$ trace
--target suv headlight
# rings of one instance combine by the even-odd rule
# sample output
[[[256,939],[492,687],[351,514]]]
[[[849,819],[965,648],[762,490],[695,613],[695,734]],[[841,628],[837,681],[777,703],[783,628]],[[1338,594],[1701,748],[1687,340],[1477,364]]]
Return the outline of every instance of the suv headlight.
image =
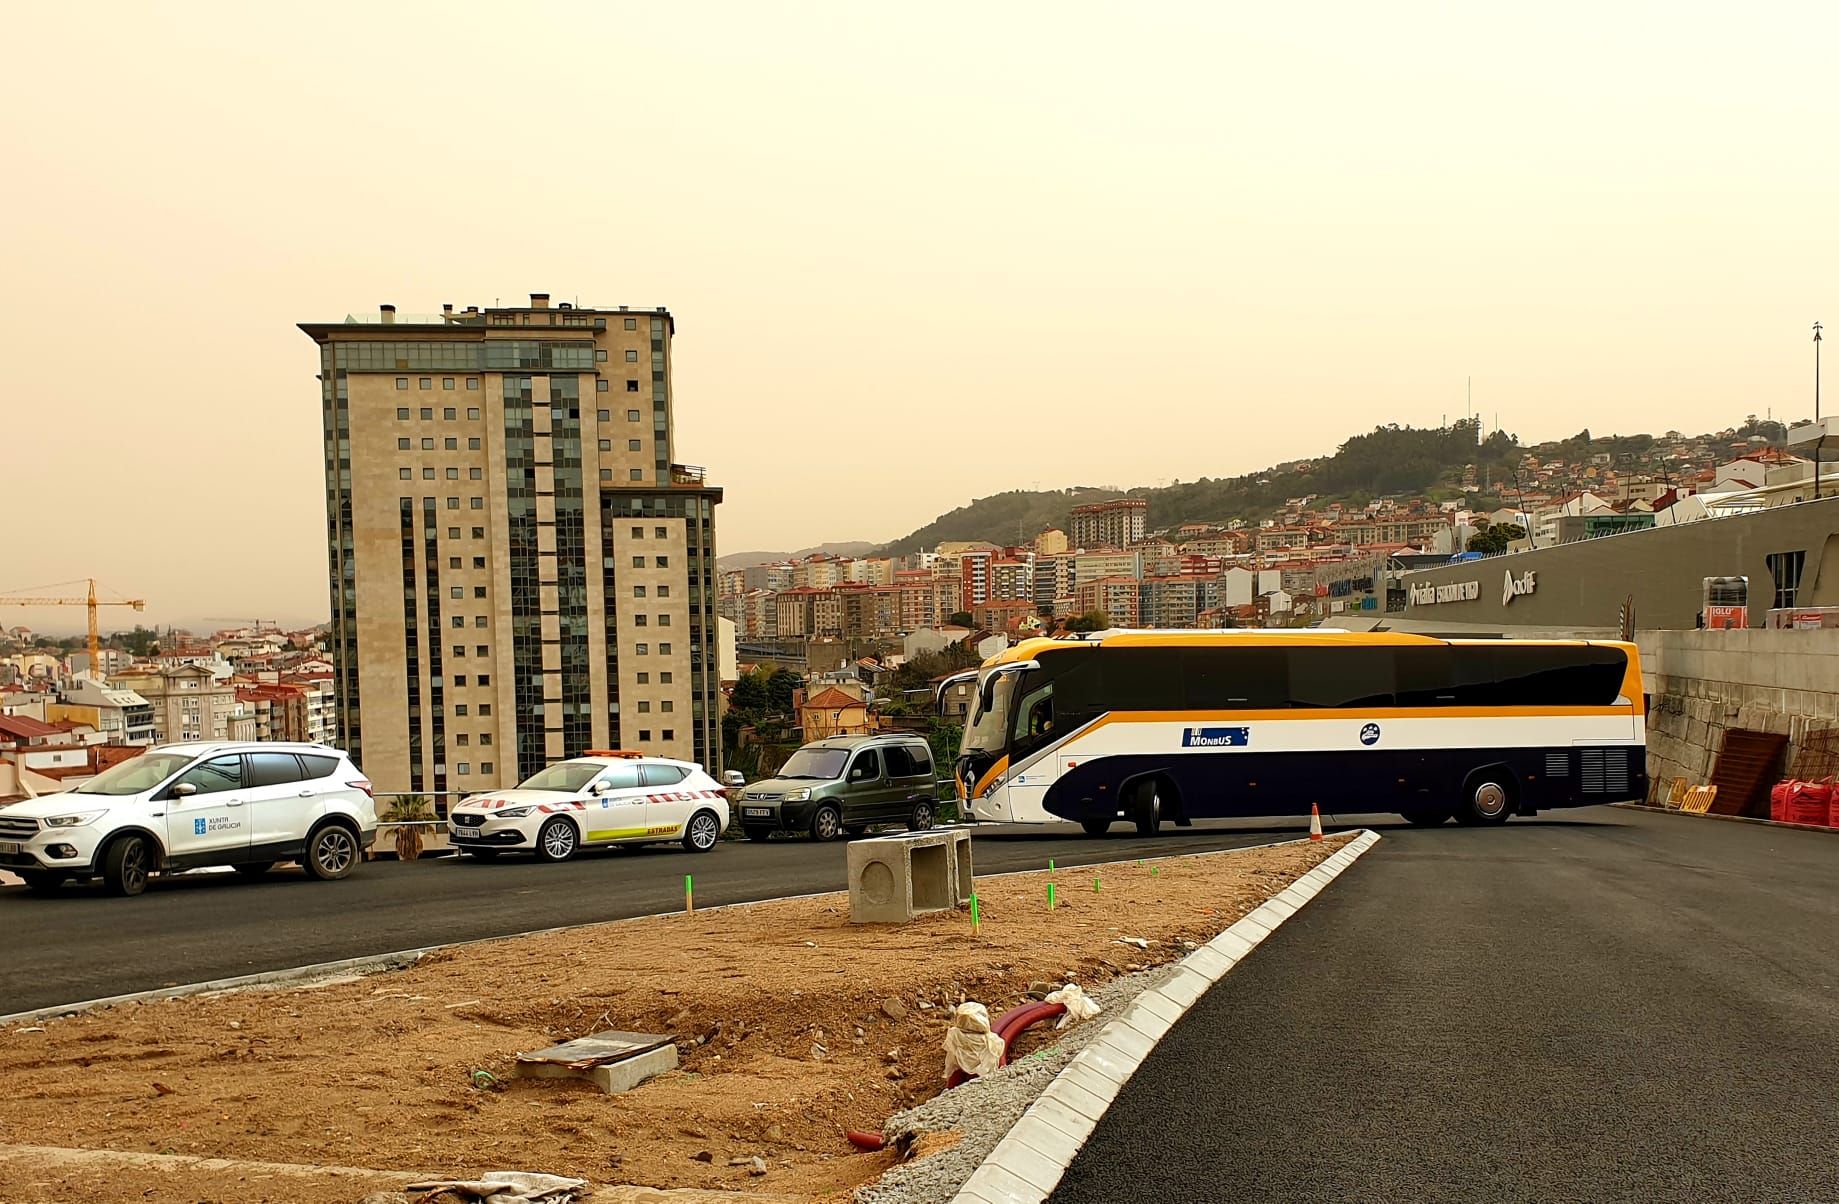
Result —
[[[523,818],[529,816],[535,810],[534,806],[524,806],[495,811],[495,818]]]
[[[51,817],[44,821],[48,828],[68,828],[86,825],[101,817],[106,812],[98,810]]]
[[[811,792],[809,788],[804,788],[787,792],[782,797],[782,801],[789,802],[800,802],[809,800],[811,796]]]

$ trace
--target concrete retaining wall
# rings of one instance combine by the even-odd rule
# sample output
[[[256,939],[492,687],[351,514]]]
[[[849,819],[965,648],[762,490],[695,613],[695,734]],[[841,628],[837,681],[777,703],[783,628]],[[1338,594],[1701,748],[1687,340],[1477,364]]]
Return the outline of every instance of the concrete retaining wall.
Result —
[[[1807,734],[1839,727],[1839,629],[1805,631],[1742,629],[1649,631],[1636,634],[1649,701],[1648,728],[1648,770],[1656,797],[1663,798],[1671,779],[1683,776],[1694,784],[1706,781],[1727,729],[1736,728],[1782,733],[1790,737],[1783,772],[1793,765]]]

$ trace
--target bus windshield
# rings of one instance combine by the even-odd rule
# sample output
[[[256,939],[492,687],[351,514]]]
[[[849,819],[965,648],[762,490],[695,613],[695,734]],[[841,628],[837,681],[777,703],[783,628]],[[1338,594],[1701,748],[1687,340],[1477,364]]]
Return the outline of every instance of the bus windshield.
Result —
[[[1007,746],[1009,722],[1017,680],[1020,675],[1011,671],[996,674],[996,680],[989,685],[990,706],[985,710],[983,703],[988,673],[981,676],[974,709],[966,726],[960,750],[961,754],[975,753],[1001,754]]]

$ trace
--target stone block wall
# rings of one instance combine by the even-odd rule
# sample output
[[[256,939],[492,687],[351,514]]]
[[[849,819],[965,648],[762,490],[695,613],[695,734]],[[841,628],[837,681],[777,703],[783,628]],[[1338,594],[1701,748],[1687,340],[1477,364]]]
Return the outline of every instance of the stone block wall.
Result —
[[[1807,630],[1738,629],[1649,631],[1636,634],[1649,701],[1647,728],[1647,760],[1654,798],[1663,799],[1673,777],[1683,777],[1695,784],[1706,781],[1728,728],[1776,732],[1790,737],[1782,772],[1787,773],[1810,734],[1839,729],[1839,629]]]

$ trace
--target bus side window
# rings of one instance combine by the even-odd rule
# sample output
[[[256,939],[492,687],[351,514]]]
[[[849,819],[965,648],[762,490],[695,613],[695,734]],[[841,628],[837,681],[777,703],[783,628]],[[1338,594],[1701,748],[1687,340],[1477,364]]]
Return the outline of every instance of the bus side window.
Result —
[[[1181,691],[1168,691],[1172,698],[1183,698],[1188,710],[1212,710],[1277,709],[1289,706],[1289,662],[1285,649],[1272,647],[1215,648],[1195,647],[1182,650]]]

